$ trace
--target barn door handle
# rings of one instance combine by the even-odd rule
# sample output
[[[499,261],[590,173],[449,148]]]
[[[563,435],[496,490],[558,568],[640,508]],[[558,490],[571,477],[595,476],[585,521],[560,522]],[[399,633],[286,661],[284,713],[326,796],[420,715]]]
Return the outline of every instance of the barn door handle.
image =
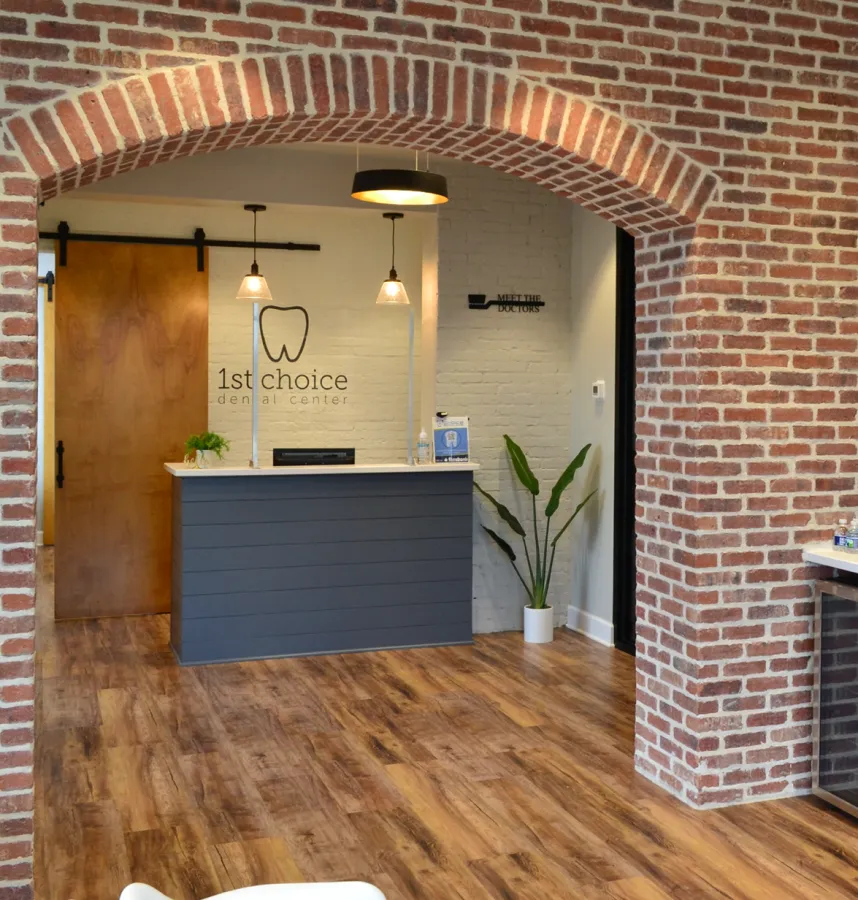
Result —
[[[57,466],[56,481],[58,488],[62,488],[64,483],[63,460],[65,450],[62,439],[56,444]]]

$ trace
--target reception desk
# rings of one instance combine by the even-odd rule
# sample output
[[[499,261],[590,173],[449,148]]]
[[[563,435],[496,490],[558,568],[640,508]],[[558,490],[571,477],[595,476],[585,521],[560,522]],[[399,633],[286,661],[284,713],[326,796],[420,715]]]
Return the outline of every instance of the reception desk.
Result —
[[[173,528],[171,644],[180,664],[193,664],[406,647],[463,644],[472,641],[472,566],[473,464],[282,467],[193,469],[183,464],[165,465],[173,480]]]

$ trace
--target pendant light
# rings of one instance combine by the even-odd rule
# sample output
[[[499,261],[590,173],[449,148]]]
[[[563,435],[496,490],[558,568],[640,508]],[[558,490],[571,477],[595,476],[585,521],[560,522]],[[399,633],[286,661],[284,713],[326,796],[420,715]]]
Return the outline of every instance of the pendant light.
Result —
[[[387,169],[359,170],[359,147],[357,153],[358,169],[354,176],[351,196],[355,199],[374,203],[390,205],[437,205],[448,201],[447,179],[439,174],[419,169],[417,151],[415,151],[415,166],[413,170],[405,169]]]
[[[383,283],[376,299],[376,303],[380,305],[408,305],[409,301],[406,290],[395,269],[395,221],[403,218],[405,214],[393,212],[384,212],[383,217],[391,221],[392,229],[392,255],[389,276]]]
[[[267,206],[259,204],[246,204],[243,209],[253,213],[253,260],[250,271],[242,281],[236,299],[240,300],[261,301],[272,301],[272,296],[264,276],[260,274],[256,258],[257,228],[257,213],[266,211]]]
[[[408,465],[414,465],[413,442],[414,438],[414,350],[415,315],[414,308],[410,302],[406,290],[395,269],[395,226],[397,220],[404,218],[404,214],[397,212],[385,212],[382,217],[391,221],[392,255],[389,276],[383,283],[376,300],[376,305],[407,307],[409,316],[408,329],[408,387],[407,430]]]
[[[260,302],[272,301],[272,297],[265,278],[260,274],[256,258],[257,228],[257,213],[266,211],[266,206],[259,204],[246,204],[243,209],[253,213],[253,260],[249,274],[242,280],[236,299],[244,301],[252,301],[253,305],[252,370],[251,397],[251,454],[249,465],[253,468],[258,468],[259,392],[259,368],[258,364],[260,327]]]

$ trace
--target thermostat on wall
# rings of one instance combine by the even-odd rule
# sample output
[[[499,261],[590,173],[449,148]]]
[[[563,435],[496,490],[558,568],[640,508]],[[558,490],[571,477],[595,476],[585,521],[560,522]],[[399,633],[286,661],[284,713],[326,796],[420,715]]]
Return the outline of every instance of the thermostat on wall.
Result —
[[[592,399],[601,400],[605,399],[605,380],[600,380],[592,383]]]

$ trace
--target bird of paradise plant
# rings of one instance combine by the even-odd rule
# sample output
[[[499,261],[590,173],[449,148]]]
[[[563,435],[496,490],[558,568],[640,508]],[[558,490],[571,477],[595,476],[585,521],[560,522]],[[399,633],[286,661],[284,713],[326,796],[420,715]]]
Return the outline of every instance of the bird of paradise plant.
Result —
[[[522,541],[527,567],[527,581],[516,562],[517,558],[512,546],[495,531],[483,525],[484,529],[509,559],[526,592],[532,609],[546,609],[557,546],[560,539],[587,503],[598,491],[593,491],[584,498],[559,530],[551,538],[551,529],[553,517],[559,508],[562,495],[584,463],[592,444],[585,445],[560,476],[553,488],[544,510],[545,524],[541,539],[537,516],[537,502],[540,492],[539,482],[533,473],[524,452],[508,435],[504,435],[508,455],[520,482],[530,495],[533,521],[533,536],[531,542],[520,520],[505,506],[475,482],[475,487],[494,507],[501,519]]]

